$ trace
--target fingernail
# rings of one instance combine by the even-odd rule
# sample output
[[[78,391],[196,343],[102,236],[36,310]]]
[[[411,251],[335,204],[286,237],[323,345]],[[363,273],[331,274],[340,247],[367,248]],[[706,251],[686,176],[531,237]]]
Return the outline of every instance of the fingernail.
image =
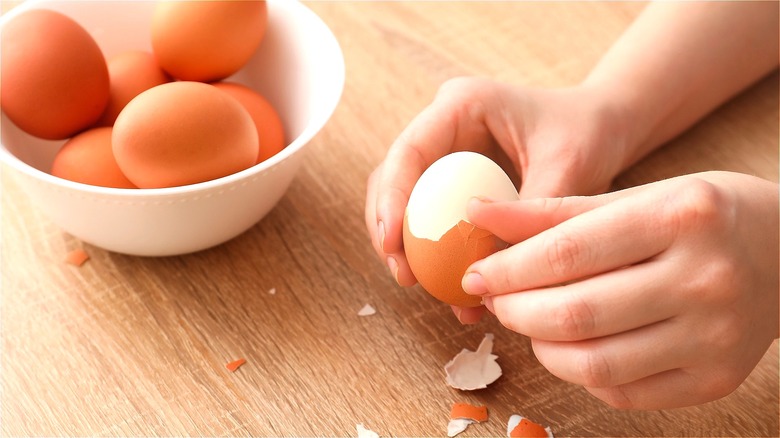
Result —
[[[398,269],[399,267],[397,262],[394,257],[387,257],[386,261],[387,265],[391,272],[396,282],[400,284],[398,280]]]
[[[385,229],[383,221],[379,221],[378,224],[378,235],[380,247],[381,247],[384,252]]]
[[[482,305],[490,312],[494,314],[496,314],[495,313],[493,305],[493,297],[483,297],[482,301]]]
[[[487,294],[488,290],[483,277],[477,272],[472,271],[465,274],[462,280],[462,287],[467,294],[474,295],[482,295]]]

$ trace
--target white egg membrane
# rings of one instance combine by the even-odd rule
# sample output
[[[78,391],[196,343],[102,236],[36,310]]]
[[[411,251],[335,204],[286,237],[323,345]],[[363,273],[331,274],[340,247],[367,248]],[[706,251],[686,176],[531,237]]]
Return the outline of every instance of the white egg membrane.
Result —
[[[406,212],[409,231],[416,237],[437,241],[449,230],[462,220],[467,221],[466,206],[471,197],[482,197],[497,201],[509,201],[518,199],[518,192],[508,175],[495,162],[483,155],[472,152],[455,152],[441,158],[432,164],[421,176],[411,193]]]

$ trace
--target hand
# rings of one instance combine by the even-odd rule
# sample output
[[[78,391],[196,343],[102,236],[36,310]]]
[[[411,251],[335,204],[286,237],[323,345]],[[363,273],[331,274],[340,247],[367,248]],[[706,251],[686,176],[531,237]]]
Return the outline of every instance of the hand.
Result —
[[[728,395],[748,376],[778,334],[778,185],[756,178],[724,171],[686,176],[598,196],[492,203],[472,200],[469,205],[469,220],[515,245],[471,265],[462,281],[465,291],[484,296],[486,305],[507,328],[530,337],[538,360],[556,376],[583,386],[598,398],[617,408],[661,409],[704,403]]]
[[[492,158],[523,181],[519,193],[522,198],[598,193],[608,189],[614,176],[623,168],[624,145],[619,140],[625,136],[618,130],[625,126],[618,114],[600,100],[603,93],[598,90],[582,87],[560,90],[527,89],[493,81],[473,78],[461,78],[444,83],[431,105],[424,109],[405,129],[391,147],[384,162],[373,172],[368,181],[365,220],[375,251],[386,262],[399,285],[410,286],[417,282],[405,258],[402,240],[402,226],[405,209],[412,189],[422,173],[437,159],[451,152],[469,150],[482,153]],[[461,321],[467,323],[477,322],[482,309],[453,309]]]

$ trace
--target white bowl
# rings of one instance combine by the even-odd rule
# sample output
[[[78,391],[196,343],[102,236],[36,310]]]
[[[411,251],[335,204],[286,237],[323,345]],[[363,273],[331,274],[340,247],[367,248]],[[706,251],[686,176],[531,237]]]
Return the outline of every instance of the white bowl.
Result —
[[[186,186],[156,189],[125,189],[98,187],[69,181],[48,174],[53,158],[65,141],[48,141],[35,138],[21,131],[3,113],[0,142],[0,160],[19,173],[22,189],[51,220],[67,232],[88,243],[113,251],[133,255],[156,256],[176,255],[201,250],[224,242],[242,233],[262,219],[283,196],[301,165],[306,144],[321,130],[337,106],[343,89],[345,74],[343,55],[335,37],[319,17],[297,0],[268,0],[268,27],[261,46],[246,67],[227,80],[243,83],[262,93],[275,107],[283,121],[289,145],[275,156],[249,169],[215,180]],[[136,49],[151,51],[150,22],[155,2],[143,1],[32,1],[22,4],[3,16],[1,26],[23,11],[35,8],[45,8],[62,12],[79,22],[95,39],[107,58],[122,51]]]

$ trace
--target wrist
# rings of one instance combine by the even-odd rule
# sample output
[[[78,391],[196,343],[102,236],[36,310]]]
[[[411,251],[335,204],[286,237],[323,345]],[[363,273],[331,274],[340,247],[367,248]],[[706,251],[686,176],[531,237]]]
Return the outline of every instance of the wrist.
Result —
[[[642,133],[644,129],[638,125],[638,119],[635,115],[635,111],[629,104],[628,100],[624,99],[610,87],[584,82],[577,87],[578,99],[583,102],[587,102],[587,110],[590,114],[590,122],[594,128],[595,137],[592,142],[606,145],[603,153],[608,154],[612,165],[612,179],[637,161],[637,151],[644,140]]]
[[[611,83],[607,81],[602,81],[589,77],[579,86],[589,97],[593,103],[597,120],[610,141],[614,146],[619,162],[616,175],[633,165],[650,152],[656,145],[652,144],[652,132],[659,122],[653,117],[661,112],[650,111],[647,106],[652,106],[650,102],[640,103],[642,99],[629,89]]]

